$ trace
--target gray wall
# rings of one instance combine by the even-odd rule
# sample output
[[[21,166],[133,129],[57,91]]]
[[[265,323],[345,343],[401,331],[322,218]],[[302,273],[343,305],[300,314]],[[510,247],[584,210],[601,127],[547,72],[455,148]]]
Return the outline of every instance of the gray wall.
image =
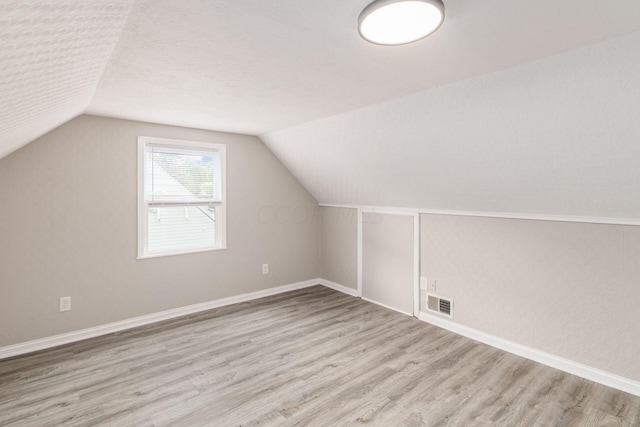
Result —
[[[0,161],[0,346],[8,345],[192,304],[301,281],[318,277],[318,226],[315,214],[318,204],[261,142],[254,137],[81,115]],[[136,139],[138,135],[227,143],[227,250],[137,260],[136,165]],[[58,313],[58,298],[62,296],[72,296],[72,311]],[[261,275],[261,263],[269,263],[270,275]]]
[[[363,213],[363,241],[362,276],[362,297],[406,313],[413,314],[413,281],[414,271],[413,216],[370,213]]]
[[[319,264],[320,277],[350,288],[357,289],[357,209],[346,208],[320,207],[319,212],[320,231]]]
[[[433,215],[421,215],[421,275],[437,279],[437,293],[455,299],[455,322],[531,347],[635,380],[640,380],[640,372],[638,368],[640,311],[640,227],[595,224]]]

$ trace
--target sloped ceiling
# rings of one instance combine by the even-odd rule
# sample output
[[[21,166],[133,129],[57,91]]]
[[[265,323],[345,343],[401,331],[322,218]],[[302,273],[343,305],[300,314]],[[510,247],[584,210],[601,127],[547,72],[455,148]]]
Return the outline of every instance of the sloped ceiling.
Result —
[[[640,33],[630,35],[487,75],[414,94],[385,103],[263,135],[265,142],[321,203],[406,207],[437,210],[561,215],[640,219]]]
[[[131,0],[105,1],[68,0],[64,1],[0,1],[0,158],[85,111],[91,101],[96,87],[125,23],[131,4]]]
[[[632,34],[640,29],[640,1],[569,0],[538,2],[527,0],[445,0],[447,18],[440,31],[418,43],[393,48],[368,44],[357,35],[356,18],[370,0],[107,0],[0,1],[0,157],[79,114],[84,113],[215,130],[262,135],[265,141],[320,201],[450,209],[628,215],[638,213],[636,202],[622,201],[625,168],[616,168],[611,156],[628,153],[621,147],[605,153],[614,172],[590,175],[573,167],[563,168],[579,150],[575,138],[583,137],[573,126],[587,124],[590,132],[578,160],[595,161],[601,147],[593,135],[629,128],[623,105],[636,108],[631,98],[637,79],[632,73],[637,46]],[[626,54],[609,58],[627,64],[619,70],[630,80],[628,93],[618,88],[623,81],[597,72],[614,52],[604,49],[599,57],[579,48],[591,45],[625,49]],[[588,92],[587,82],[600,86],[610,107],[601,118],[598,108],[573,103],[598,101],[571,94],[565,85]],[[544,167],[524,165],[513,150],[550,164]],[[583,193],[582,202],[567,202],[569,190]],[[574,81],[567,70],[556,77],[556,66],[579,71]],[[564,108],[585,109],[585,114],[567,112]],[[611,193],[601,201],[585,201]],[[560,120],[573,120],[571,128]]]

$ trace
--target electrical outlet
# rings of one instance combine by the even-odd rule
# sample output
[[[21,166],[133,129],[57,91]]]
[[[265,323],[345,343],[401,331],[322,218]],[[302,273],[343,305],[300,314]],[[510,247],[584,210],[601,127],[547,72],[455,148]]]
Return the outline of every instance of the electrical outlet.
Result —
[[[420,288],[423,290],[428,290],[428,278],[426,277],[420,277]]]
[[[263,264],[262,267],[262,273],[263,275],[267,275],[269,272],[269,265],[267,264]]]
[[[437,290],[437,280],[435,279],[430,279],[428,285],[428,290],[432,292],[436,292]]]
[[[71,297],[61,297],[59,300],[59,311],[61,312],[70,311],[71,309]]]

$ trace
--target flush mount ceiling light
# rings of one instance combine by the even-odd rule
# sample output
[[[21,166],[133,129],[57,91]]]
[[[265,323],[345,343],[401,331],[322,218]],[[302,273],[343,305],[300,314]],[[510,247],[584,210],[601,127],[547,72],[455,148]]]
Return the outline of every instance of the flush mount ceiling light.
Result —
[[[358,29],[361,36],[366,40],[373,43],[383,45],[398,45],[410,43],[421,39],[429,35],[438,29],[444,20],[444,3],[440,0],[376,0],[367,6],[359,16]]]

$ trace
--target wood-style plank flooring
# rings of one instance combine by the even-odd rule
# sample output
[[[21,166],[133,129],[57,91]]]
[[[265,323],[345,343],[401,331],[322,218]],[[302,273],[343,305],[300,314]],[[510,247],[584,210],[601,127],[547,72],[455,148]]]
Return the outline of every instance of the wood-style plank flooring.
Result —
[[[367,424],[374,426],[640,426],[640,399],[478,343],[412,318],[320,286],[318,286],[223,308],[0,361],[0,426],[346,426]]]

